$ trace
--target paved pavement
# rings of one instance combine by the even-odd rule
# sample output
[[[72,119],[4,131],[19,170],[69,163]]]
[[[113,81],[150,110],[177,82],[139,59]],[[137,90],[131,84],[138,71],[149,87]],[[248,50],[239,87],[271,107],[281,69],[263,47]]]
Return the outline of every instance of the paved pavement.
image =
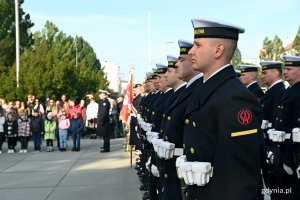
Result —
[[[138,190],[139,186],[138,177],[135,170],[130,167],[129,153],[125,152],[123,146],[125,143],[125,139],[115,139],[111,140],[111,152],[107,153],[99,153],[99,147],[103,140],[99,140],[81,139],[81,152],[58,152],[60,151],[49,152],[43,151],[39,153],[33,153],[33,144],[29,141],[29,152],[26,154],[7,154],[7,143],[3,144],[3,152],[0,156],[0,200],[7,200],[78,200],[136,200],[141,199],[142,193]],[[20,144],[15,148],[19,150]],[[68,145],[71,146],[71,140]]]

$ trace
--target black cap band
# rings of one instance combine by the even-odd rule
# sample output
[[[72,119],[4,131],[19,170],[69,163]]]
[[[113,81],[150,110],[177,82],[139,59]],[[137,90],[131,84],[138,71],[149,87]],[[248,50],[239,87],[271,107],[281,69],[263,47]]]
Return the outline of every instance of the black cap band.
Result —
[[[250,67],[252,68],[248,68],[240,69],[241,73],[246,72],[257,72],[258,70],[258,68]]]
[[[282,64],[272,64],[268,65],[262,66],[262,70],[273,69],[281,69],[282,68]]]
[[[187,54],[188,54],[188,53],[192,47],[193,46],[189,47],[181,47],[180,50],[180,55]]]
[[[178,68],[175,66],[176,62],[172,61],[168,61],[168,68]]]
[[[239,34],[238,30],[229,28],[221,27],[205,27],[201,28],[195,28],[194,31],[194,38],[217,38],[232,39],[237,41],[239,36]]]
[[[285,63],[285,66],[287,66],[300,67],[300,61],[285,61],[284,65]]]

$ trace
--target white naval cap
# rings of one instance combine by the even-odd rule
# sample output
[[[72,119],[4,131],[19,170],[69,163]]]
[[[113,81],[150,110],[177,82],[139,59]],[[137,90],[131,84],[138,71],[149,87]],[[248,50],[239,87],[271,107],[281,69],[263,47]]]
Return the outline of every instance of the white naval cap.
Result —
[[[189,50],[193,47],[193,42],[187,40],[181,39],[179,41],[178,39],[178,44],[180,48],[180,55],[184,54],[188,54]]]
[[[255,65],[241,65],[243,64],[239,65],[240,67],[240,69],[241,73],[248,72],[257,72],[259,68],[259,67]]]
[[[165,74],[167,71],[168,66],[160,63],[157,63],[156,65],[157,69],[156,73],[159,74]]]
[[[170,55],[167,55],[168,64],[168,68],[178,68],[174,65],[176,65],[178,58],[174,56]]]
[[[294,56],[288,55],[284,55],[283,57],[285,61],[285,66],[300,67],[300,56]]]
[[[261,61],[260,64],[262,67],[262,72],[263,70],[272,69],[282,69],[283,65],[283,62],[277,61]]]
[[[192,22],[194,29],[194,38],[217,38],[232,39],[237,41],[239,36],[239,33],[244,33],[245,29],[239,26],[235,25],[225,22],[207,19],[199,18],[194,18],[193,17]]]
[[[104,93],[104,94],[108,94],[109,93],[105,90],[99,89],[99,94]]]

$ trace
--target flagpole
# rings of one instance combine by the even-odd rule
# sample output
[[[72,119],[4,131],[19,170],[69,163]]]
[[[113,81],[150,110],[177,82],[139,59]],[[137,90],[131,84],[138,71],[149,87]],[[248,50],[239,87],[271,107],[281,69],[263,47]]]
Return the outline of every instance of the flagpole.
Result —
[[[130,76],[132,80],[132,84],[133,82],[134,84],[134,66],[135,65],[131,64],[130,69]],[[130,166],[132,169],[133,156],[132,149],[132,145],[130,145]],[[131,88],[132,86],[131,91],[133,91],[133,84],[131,86]],[[133,96],[131,93],[131,98],[133,98]],[[129,125],[129,131],[130,129],[130,123]],[[130,139],[130,134],[129,135],[129,141]],[[130,100],[133,102],[133,99]],[[130,131],[128,132],[130,133]]]

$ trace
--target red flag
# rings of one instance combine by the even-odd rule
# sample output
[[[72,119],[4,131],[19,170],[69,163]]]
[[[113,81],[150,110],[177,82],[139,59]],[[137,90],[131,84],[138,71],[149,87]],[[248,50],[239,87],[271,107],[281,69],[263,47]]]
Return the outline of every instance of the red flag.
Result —
[[[132,110],[132,108],[135,108],[132,106],[133,98],[133,75],[131,70],[130,75],[130,76],[126,91],[126,94],[123,103],[122,108],[120,112],[120,119],[125,123],[128,125],[129,125],[130,119],[130,114]]]

